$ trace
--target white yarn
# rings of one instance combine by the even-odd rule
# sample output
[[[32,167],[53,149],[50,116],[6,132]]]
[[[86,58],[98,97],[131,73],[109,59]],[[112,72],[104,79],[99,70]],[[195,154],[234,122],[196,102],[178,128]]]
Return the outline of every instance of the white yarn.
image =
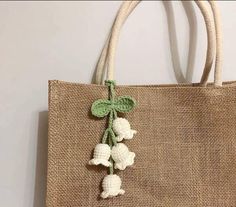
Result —
[[[132,139],[134,134],[138,133],[137,132],[136,130],[132,130],[128,121],[124,118],[116,118],[113,122],[113,129],[117,136],[117,141],[119,142],[123,140],[124,139]]]
[[[89,161],[89,164],[92,165],[99,165],[99,164],[103,165],[107,167],[111,166],[111,163],[107,160],[109,160],[111,154],[111,150],[109,145],[105,144],[100,144],[102,143],[98,144],[97,144],[94,150],[94,152],[93,159]]]
[[[135,154],[134,152],[130,152],[128,148],[125,144],[121,143],[119,143],[115,146],[113,146],[111,153],[112,159],[114,160],[115,164],[115,169],[123,170],[128,166],[129,166],[133,165],[135,156]]]
[[[130,152],[127,146],[123,143],[119,143],[112,147],[112,150],[108,144],[99,143],[95,147],[93,157],[89,162],[90,165],[97,165],[101,164],[107,167],[112,167],[112,163],[108,161],[111,156],[114,161],[114,168],[117,169],[124,170],[127,166],[131,166],[134,162],[135,154],[134,152]],[[111,174],[104,177],[102,184],[103,191],[100,195],[103,199],[113,197],[118,195],[122,195],[126,192],[121,188],[121,181],[120,177],[115,174]],[[117,141],[121,141],[124,139],[132,139],[134,134],[137,133],[135,130],[131,130],[129,122],[123,118],[116,118],[113,122],[113,129],[117,137]]]
[[[122,189],[121,188],[121,180],[119,176],[115,174],[110,174],[105,176],[102,183],[103,191],[100,196],[105,199],[106,198],[115,197],[113,196],[122,195],[126,192]]]

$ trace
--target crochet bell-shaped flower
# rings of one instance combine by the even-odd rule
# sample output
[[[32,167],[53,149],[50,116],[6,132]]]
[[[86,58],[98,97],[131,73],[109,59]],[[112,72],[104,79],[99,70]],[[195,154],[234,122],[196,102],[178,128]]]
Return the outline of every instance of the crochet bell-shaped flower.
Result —
[[[103,165],[107,167],[111,166],[111,163],[107,160],[109,160],[111,154],[111,150],[109,145],[105,144],[97,144],[94,150],[93,159],[89,161],[89,164],[92,165],[99,165],[99,164]]]
[[[115,197],[113,196],[122,195],[126,192],[122,189],[121,188],[121,180],[119,176],[115,174],[109,174],[111,175],[106,175],[103,180],[102,185],[103,191],[100,196],[105,199],[106,198]]]
[[[124,139],[132,139],[134,134],[138,133],[137,132],[136,130],[132,130],[128,121],[124,118],[116,118],[113,122],[113,129],[117,136],[117,141],[119,142],[123,140]]]
[[[135,154],[134,152],[130,152],[128,148],[125,144],[121,143],[116,144],[118,145],[112,147],[111,155],[113,160],[114,160],[115,164],[115,169],[124,170],[127,166],[131,166],[134,162]]]

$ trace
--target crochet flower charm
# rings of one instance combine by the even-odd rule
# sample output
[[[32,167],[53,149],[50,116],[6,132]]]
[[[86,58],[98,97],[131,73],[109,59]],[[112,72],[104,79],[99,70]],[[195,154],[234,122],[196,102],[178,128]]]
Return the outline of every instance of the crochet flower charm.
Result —
[[[126,113],[131,111],[136,105],[136,101],[132,97],[128,96],[123,96],[115,97],[115,82],[110,80],[105,82],[108,87],[109,95],[108,99],[99,99],[93,102],[91,109],[92,114],[98,118],[102,118],[108,115],[108,126],[103,135],[102,139],[101,144],[96,145],[94,152],[93,159],[89,161],[89,164],[94,165],[98,165],[100,164],[109,167],[109,175],[105,176],[102,183],[103,192],[99,195],[103,198],[109,198],[115,196],[124,194],[125,192],[121,187],[121,181],[120,177],[114,174],[114,169],[124,170],[128,166],[133,165],[134,161],[135,153],[129,151],[128,147],[122,143],[116,143],[121,141],[124,139],[132,139],[134,135],[138,132],[131,129],[129,122],[124,118],[119,118],[116,113]]]
[[[125,144],[121,143],[118,143],[118,144],[112,147],[111,155],[113,160],[114,160],[115,164],[115,169],[123,170],[128,166],[129,166],[133,165],[135,156],[135,154],[134,152],[130,152],[128,148]]]
[[[115,174],[110,174],[105,176],[102,183],[103,191],[100,196],[105,199],[106,198],[107,198],[119,195],[122,195],[126,192],[122,189],[121,188],[121,180],[119,176]]]
[[[110,157],[111,151],[110,146],[106,144],[97,144],[94,150],[94,152],[93,159],[89,161],[89,164],[92,165],[99,165],[99,164],[103,165],[107,167],[111,166],[111,163],[108,161]]]
[[[114,131],[117,135],[117,141],[119,142],[123,140],[124,139],[132,139],[135,133],[136,135],[137,131],[136,130],[132,130],[128,121],[124,118],[116,118],[113,122],[113,127]]]

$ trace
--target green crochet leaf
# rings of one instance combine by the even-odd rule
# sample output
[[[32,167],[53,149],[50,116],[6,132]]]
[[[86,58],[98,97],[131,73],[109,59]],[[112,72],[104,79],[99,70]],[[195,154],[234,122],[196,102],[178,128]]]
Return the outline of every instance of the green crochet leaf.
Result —
[[[135,99],[131,98],[133,97],[127,96],[121,96],[117,98],[114,103],[114,107],[116,111],[120,112],[125,113],[130,111],[135,107],[136,103]]]
[[[94,116],[99,117],[103,117],[109,114],[110,111],[112,107],[111,105],[111,101],[110,100],[100,99],[98,100],[97,100],[92,104],[91,111]]]

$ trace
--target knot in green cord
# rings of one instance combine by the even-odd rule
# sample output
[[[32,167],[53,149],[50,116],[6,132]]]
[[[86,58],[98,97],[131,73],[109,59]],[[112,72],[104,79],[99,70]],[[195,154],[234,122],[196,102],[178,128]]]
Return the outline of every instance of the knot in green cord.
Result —
[[[105,85],[109,86],[107,87],[113,86],[114,88],[116,84],[114,80],[105,80]]]

